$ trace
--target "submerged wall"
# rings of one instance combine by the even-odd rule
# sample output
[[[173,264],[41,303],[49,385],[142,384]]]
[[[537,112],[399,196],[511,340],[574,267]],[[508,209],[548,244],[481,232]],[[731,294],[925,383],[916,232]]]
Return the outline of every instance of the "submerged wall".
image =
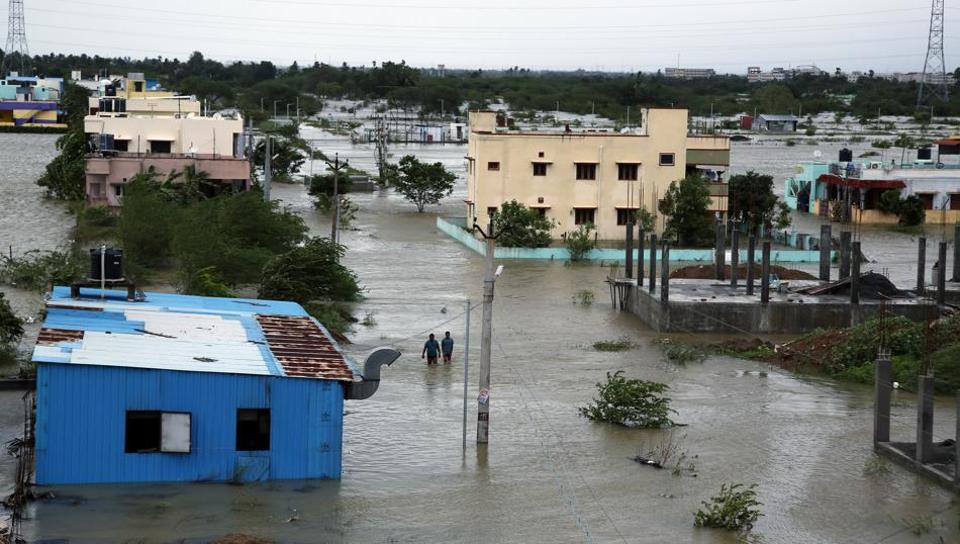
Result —
[[[435,224],[439,230],[479,254],[485,255],[485,243],[464,229],[466,217],[438,217]],[[496,247],[495,258],[500,259],[569,260],[570,256],[568,250],[563,247],[531,248],[516,248]],[[808,250],[777,249],[771,251],[771,263],[819,263],[820,251]],[[713,249],[682,249],[670,248],[670,262],[690,262],[713,263],[715,254]],[[589,261],[626,261],[625,249],[607,248],[599,248],[590,251],[585,258]],[[642,259],[637,249],[634,250],[634,263],[644,262],[649,255],[648,245]],[[743,242],[740,252],[740,263],[746,263],[746,243]],[[758,246],[755,256],[755,262],[761,262],[761,252]],[[730,262],[728,249],[726,262]]]

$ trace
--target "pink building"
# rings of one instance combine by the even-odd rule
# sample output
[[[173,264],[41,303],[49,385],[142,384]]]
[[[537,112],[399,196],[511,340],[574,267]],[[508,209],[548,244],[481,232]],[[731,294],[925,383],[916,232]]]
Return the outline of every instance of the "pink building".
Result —
[[[250,189],[250,162],[244,157],[227,157],[210,155],[189,157],[182,154],[138,154],[134,152],[118,152],[112,156],[88,156],[86,162],[86,191],[88,204],[116,207],[121,205],[124,184],[139,173],[154,168],[162,179],[174,170],[181,172],[188,166],[194,166],[197,171],[206,173],[210,181],[220,185],[224,191],[244,191]]]

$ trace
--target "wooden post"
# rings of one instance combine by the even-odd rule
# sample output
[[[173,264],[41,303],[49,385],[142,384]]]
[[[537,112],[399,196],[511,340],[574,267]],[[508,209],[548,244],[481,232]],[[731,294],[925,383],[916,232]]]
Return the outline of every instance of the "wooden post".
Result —
[[[625,277],[630,280],[633,276],[633,231],[634,225],[632,221],[628,221],[626,224],[625,254]]]
[[[645,232],[639,231],[637,238],[638,245],[637,252],[637,286],[642,288],[644,277],[644,242]]]
[[[952,282],[960,282],[960,223],[955,224],[955,232],[953,252],[953,265]]]
[[[747,269],[747,295],[754,295],[754,273],[755,259],[756,239],[754,235],[750,233],[748,240]]]

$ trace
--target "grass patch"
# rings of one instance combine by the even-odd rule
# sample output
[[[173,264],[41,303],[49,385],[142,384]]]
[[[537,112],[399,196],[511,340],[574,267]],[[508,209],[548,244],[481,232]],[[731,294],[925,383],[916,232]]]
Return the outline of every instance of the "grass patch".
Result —
[[[680,345],[668,345],[663,348],[664,354],[669,361],[674,364],[683,365],[694,362],[701,362],[706,358],[706,354],[694,346],[678,344]]]

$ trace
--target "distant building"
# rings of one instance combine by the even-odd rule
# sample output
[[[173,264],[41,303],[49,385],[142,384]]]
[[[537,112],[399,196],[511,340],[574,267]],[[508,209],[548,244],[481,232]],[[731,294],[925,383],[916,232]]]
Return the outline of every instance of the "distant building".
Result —
[[[194,481],[248,481],[315,478],[340,479],[344,400],[368,398],[377,389],[371,381],[362,381],[329,333],[296,303],[145,293],[142,301],[126,301],[126,291],[81,289],[79,298],[71,298],[69,287],[55,287],[32,359],[37,365],[36,424],[36,483],[42,485],[129,482]]]
[[[812,76],[819,76],[826,75],[827,72],[814,65],[803,65],[790,69],[791,76],[809,75]]]
[[[793,115],[785,115],[761,114],[754,119],[752,125],[753,130],[763,132],[775,132],[780,133],[795,132],[799,123],[799,118]]]
[[[31,76],[22,76],[15,72],[10,72],[0,83],[0,126],[33,127],[66,128],[67,124],[63,123],[60,102],[64,89],[64,82],[62,78],[51,78]]]
[[[715,76],[716,74],[715,69],[705,68],[690,68],[668,67],[664,69],[664,76],[668,78],[683,79],[707,79]]]
[[[143,78],[141,74],[130,74],[139,78],[129,77],[121,81],[102,80],[100,96],[90,98],[90,115],[85,117],[85,131],[94,145],[95,152],[88,155],[86,162],[86,194],[88,203],[112,206],[121,206],[124,184],[139,173],[154,168],[161,177],[190,166],[206,174],[215,192],[248,190],[250,186],[250,165],[247,155],[247,142],[242,119],[239,114],[232,117],[201,115],[201,104],[193,97],[176,95]]]
[[[688,111],[684,109],[650,108],[641,110],[641,125],[634,130],[622,132],[590,130],[542,131],[510,130],[505,118],[492,111],[470,112],[466,212],[469,225],[474,220],[484,225],[506,202],[514,200],[555,221],[552,238],[557,239],[585,224],[594,224],[598,239],[619,240],[625,237],[625,225],[642,206],[655,215],[658,201],[672,182],[691,172],[701,172],[711,180],[711,214],[726,211],[727,188],[721,177],[730,165],[730,142],[726,136],[688,134]]]
[[[748,68],[747,78],[749,83],[759,83],[777,81],[783,81],[789,78],[789,73],[781,67],[774,68],[770,71],[764,71],[759,67],[754,66]]]

